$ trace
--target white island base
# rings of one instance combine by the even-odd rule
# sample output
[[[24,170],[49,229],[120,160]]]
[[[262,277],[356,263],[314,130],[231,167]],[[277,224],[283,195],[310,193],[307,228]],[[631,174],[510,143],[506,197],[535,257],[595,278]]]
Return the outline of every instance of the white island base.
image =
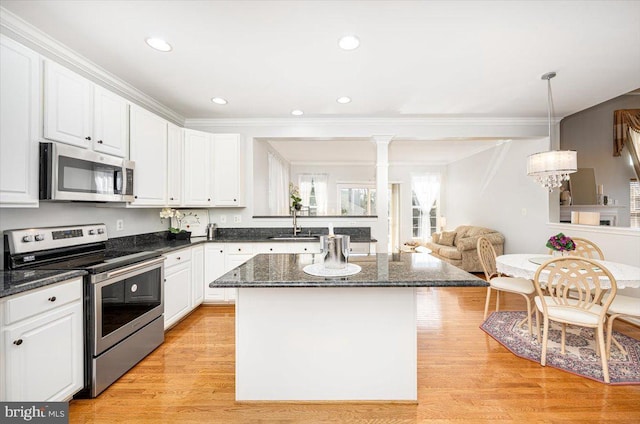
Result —
[[[417,356],[416,289],[411,287],[324,287],[320,288],[239,288],[236,303],[236,401],[398,401],[417,402]]]

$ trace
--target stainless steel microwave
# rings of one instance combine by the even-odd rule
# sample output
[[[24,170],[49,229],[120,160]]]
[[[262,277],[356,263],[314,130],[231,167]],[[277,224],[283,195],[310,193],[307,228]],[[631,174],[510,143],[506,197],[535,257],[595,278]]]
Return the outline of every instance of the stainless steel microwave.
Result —
[[[120,158],[72,146],[56,143],[40,143],[39,196],[40,200],[69,201],[107,202],[128,202],[134,200],[133,192],[134,182],[134,162]]]

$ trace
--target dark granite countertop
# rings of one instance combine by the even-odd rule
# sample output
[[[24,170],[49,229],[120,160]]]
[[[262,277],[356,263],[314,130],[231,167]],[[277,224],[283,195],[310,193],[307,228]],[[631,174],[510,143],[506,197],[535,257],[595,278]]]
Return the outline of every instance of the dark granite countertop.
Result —
[[[459,287],[474,286],[487,287],[487,282],[454,266],[425,253],[401,253],[392,255],[382,254],[352,257],[349,262],[361,266],[362,270],[357,274],[346,277],[318,277],[307,274],[303,271],[304,266],[322,261],[322,254],[259,254],[244,264],[210,283],[210,287],[233,287],[237,288],[250,287]]]
[[[28,291],[37,288],[49,285],[76,277],[87,275],[85,271],[36,270],[15,270],[13,271],[2,271],[0,274],[0,298]]]

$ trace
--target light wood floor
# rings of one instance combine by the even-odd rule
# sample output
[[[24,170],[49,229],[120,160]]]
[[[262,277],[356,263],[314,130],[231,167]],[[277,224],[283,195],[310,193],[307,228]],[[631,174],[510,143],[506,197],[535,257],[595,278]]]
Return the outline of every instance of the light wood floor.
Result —
[[[234,398],[234,308],[228,306],[199,308],[166,334],[165,343],[94,400],[75,400],[70,402],[70,423],[312,423],[398,423],[437,422],[600,423],[605,422],[640,423],[640,386],[609,386],[516,357],[478,328],[482,319],[485,288],[438,288],[419,290],[418,377],[418,405],[399,404],[235,403]],[[520,296],[503,295],[502,309],[526,309]],[[640,339],[640,328],[617,321],[616,330]]]

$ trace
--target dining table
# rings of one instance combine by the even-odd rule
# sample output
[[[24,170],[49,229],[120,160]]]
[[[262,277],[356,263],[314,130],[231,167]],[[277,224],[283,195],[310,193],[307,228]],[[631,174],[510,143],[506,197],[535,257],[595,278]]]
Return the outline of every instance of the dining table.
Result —
[[[507,254],[496,257],[496,263],[497,271],[505,275],[533,280],[536,272],[541,264],[555,257],[551,255],[523,253],[525,254]],[[618,289],[627,288],[640,288],[640,267],[609,261],[596,259],[596,261],[610,271],[615,280]],[[602,287],[606,289],[611,287],[607,281],[602,281]]]

